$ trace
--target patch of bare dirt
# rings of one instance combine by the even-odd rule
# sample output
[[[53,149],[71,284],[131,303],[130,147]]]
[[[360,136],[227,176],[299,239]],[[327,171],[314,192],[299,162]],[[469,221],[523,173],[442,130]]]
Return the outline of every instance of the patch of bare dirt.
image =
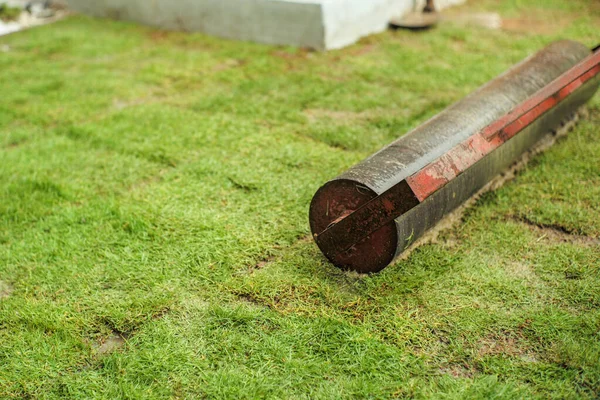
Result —
[[[163,179],[163,175],[169,170],[163,169],[158,173],[160,174],[156,175],[146,178],[134,183],[130,186],[128,190],[132,192],[139,191],[144,189],[152,185],[161,182]]]
[[[249,272],[250,274],[257,270],[259,270],[263,268],[274,261],[277,257],[273,255],[265,258],[260,261],[253,266],[254,267],[249,268]]]
[[[9,284],[3,281],[0,281],[0,300],[10,297],[13,291],[13,287]]]
[[[511,276],[534,285],[540,284],[541,281],[531,266],[523,262],[516,261],[509,264],[504,267],[505,271]]]
[[[172,31],[160,30],[154,30],[150,32],[149,32],[148,36],[152,41],[157,42],[167,40],[172,37],[173,33]]]
[[[114,109],[120,111],[130,107],[139,105],[143,104],[147,102],[147,99],[143,98],[140,98],[136,99],[127,101],[119,99],[114,99],[113,101],[113,105],[112,105]]]
[[[475,26],[490,29],[499,29],[502,25],[502,18],[498,13],[492,12],[468,12],[464,11],[462,12],[445,12],[441,14],[441,19],[445,22],[447,21],[460,26]]]
[[[533,352],[528,347],[521,336],[504,332],[500,332],[490,334],[477,342],[477,354],[479,357],[492,356],[507,356],[520,358],[523,362],[537,362],[537,358]]]
[[[221,63],[216,65],[213,69],[216,72],[218,72],[238,67],[242,66],[246,64],[246,61],[242,59],[228,59]]]
[[[272,56],[280,59],[285,61],[287,71],[294,71],[299,69],[301,65],[303,65],[306,60],[314,57],[314,51],[310,49],[306,48],[300,48],[295,51],[291,52],[282,50],[274,50],[271,54]]]
[[[366,121],[385,115],[385,110],[379,109],[368,110],[359,112],[343,110],[315,109],[305,109],[303,112],[311,123],[321,120],[326,120],[341,123],[355,122]]]
[[[252,293],[236,293],[236,296],[239,301],[247,304],[253,307],[256,307],[268,309],[272,308],[272,304],[265,300],[258,297]]]
[[[282,256],[280,252],[276,254],[272,254],[268,256],[265,256],[255,264],[248,267],[248,274],[252,274],[256,271],[264,268],[280,260]],[[297,238],[296,241],[289,247],[297,246],[312,240],[312,235],[307,235]],[[276,246],[275,249],[280,249],[280,247]]]
[[[376,45],[372,43],[366,43],[368,44],[361,45],[359,44],[356,48],[352,50],[351,55],[356,56],[360,56],[368,54],[372,52],[376,49]]]
[[[585,246],[600,246],[600,238],[596,238],[578,234],[562,226],[555,224],[546,224],[534,222],[525,217],[519,217],[513,216],[513,219],[526,225],[537,237],[536,242],[557,243],[566,243],[577,244]]]
[[[314,122],[320,119],[327,119],[343,121],[351,121],[364,118],[364,113],[360,113],[349,111],[342,111],[322,109],[304,109],[304,115],[308,118],[310,122]]]
[[[290,61],[296,60],[301,60],[313,57],[314,51],[308,48],[300,48],[295,51],[291,52],[282,50],[276,50],[271,53],[273,56],[284,59]]]
[[[440,372],[451,376],[457,378],[471,378],[478,372],[472,366],[459,364],[451,364],[440,368]]]
[[[146,36],[149,40],[150,44],[156,44],[167,45],[185,49],[191,51],[208,49],[213,47],[215,42],[209,42],[201,40],[196,40],[187,30],[179,17],[176,21],[179,25],[176,30],[151,30],[146,33]]]
[[[127,335],[119,332],[114,332],[102,342],[97,345],[96,352],[100,355],[109,354],[123,347],[126,343]]]
[[[521,33],[530,33],[548,35],[564,29],[573,23],[574,19],[571,15],[559,14],[558,15],[530,14],[514,18],[502,19],[502,29],[507,31]]]

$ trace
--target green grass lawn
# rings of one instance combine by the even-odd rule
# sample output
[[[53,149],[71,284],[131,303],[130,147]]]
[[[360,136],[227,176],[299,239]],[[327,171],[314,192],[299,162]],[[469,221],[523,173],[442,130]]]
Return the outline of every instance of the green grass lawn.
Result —
[[[310,199],[320,185],[553,40],[572,37],[591,47],[600,41],[600,6],[593,0],[475,1],[466,9],[498,11],[507,21],[500,31],[442,23],[437,29],[419,33],[399,31],[374,35],[347,49],[325,53],[221,40],[198,34],[172,33],[125,23],[76,16],[55,24],[0,38],[0,398],[397,398],[598,398],[600,387],[600,95],[591,100],[589,118],[505,186],[486,195],[468,209],[461,223],[377,275],[361,277],[341,272],[326,261],[310,238],[307,213]]]

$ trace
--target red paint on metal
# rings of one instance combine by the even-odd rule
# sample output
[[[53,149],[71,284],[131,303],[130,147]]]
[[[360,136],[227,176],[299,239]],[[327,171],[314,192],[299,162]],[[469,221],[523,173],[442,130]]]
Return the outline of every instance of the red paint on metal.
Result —
[[[495,121],[482,130],[481,134],[488,140],[495,135],[505,126],[514,120],[516,115],[519,116],[539,105],[540,102],[562,91],[560,95],[563,99],[567,95],[571,93],[586,81],[592,78],[600,72],[600,52],[596,52],[591,55],[556,79],[531,97],[516,107],[505,116]]]
[[[600,52],[596,52],[556,79],[527,100],[517,106],[505,116],[495,121],[476,134],[470,137],[453,148],[447,153],[406,179],[407,182],[417,198],[421,202],[478,161],[513,137],[567,97],[587,81],[600,74]]]
[[[493,148],[481,135],[475,135],[453,148],[448,152],[416,174],[406,180],[418,199],[422,201],[431,194],[454,178],[481,159],[486,154]],[[416,175],[421,179],[410,179]]]

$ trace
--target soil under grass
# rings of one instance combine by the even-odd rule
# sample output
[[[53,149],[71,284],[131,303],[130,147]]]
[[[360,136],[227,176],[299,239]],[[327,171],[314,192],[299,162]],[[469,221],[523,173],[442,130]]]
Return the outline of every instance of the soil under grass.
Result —
[[[497,11],[510,21],[506,29],[494,30],[443,23],[433,30],[419,33],[396,31],[373,36],[343,50],[326,53],[221,40],[199,34],[171,33],[124,23],[76,16],[51,25],[0,38],[0,395],[4,398],[488,398],[598,398],[600,386],[600,95],[591,100],[589,118],[502,188],[487,194],[468,209],[460,224],[379,274],[361,277],[341,272],[326,262],[308,235],[307,206],[318,186],[555,39],[574,38],[591,47],[599,43],[600,9],[594,0],[487,1],[470,3],[464,10]],[[560,21],[548,30],[547,21]]]

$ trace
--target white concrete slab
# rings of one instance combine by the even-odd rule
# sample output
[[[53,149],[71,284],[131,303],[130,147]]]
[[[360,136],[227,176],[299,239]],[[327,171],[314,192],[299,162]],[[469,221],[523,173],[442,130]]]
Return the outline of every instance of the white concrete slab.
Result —
[[[0,36],[1,36],[16,32],[22,29],[20,24],[16,22],[6,22],[0,21]]]
[[[254,41],[263,43],[292,45],[323,50],[339,48],[353,43],[361,37],[385,30],[391,18],[420,7],[425,0],[68,0],[69,6],[74,10],[91,15],[136,21],[141,23],[168,29],[205,32],[212,35],[233,39]],[[438,0],[439,9],[451,4],[463,2],[465,0]]]

